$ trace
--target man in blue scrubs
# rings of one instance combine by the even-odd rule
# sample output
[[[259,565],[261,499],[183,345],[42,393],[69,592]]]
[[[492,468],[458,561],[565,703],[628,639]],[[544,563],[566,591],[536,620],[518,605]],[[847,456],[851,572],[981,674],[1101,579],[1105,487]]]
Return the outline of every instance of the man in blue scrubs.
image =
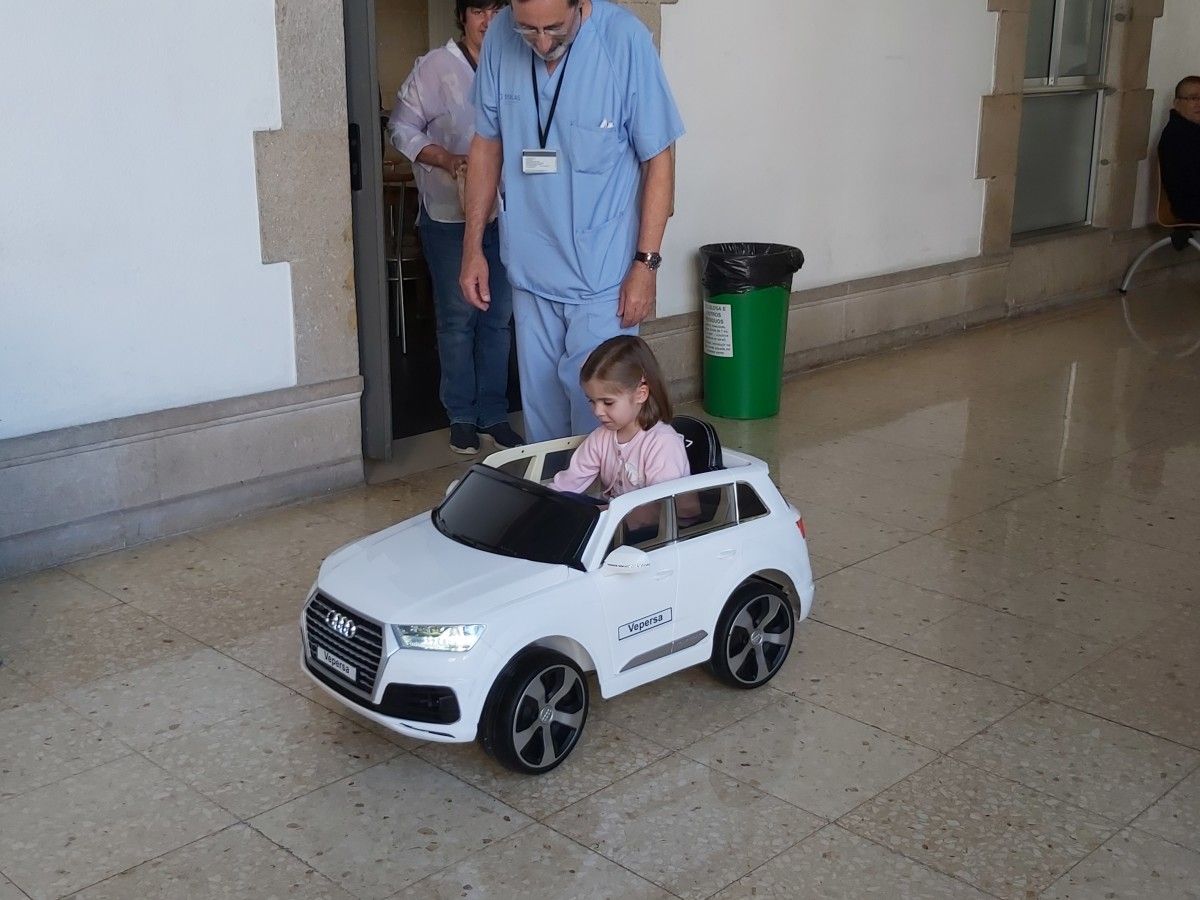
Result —
[[[525,424],[530,442],[590,432],[597,424],[577,379],[584,359],[599,343],[620,333],[633,333],[654,308],[661,243],[672,204],[674,176],[672,146],[685,131],[648,31],[632,14],[605,0],[516,0],[491,23],[475,80],[476,135],[470,149],[466,190],[466,226],[460,286],[469,303],[484,311],[489,305],[488,267],[480,242],[499,187],[501,251],[511,281]]]

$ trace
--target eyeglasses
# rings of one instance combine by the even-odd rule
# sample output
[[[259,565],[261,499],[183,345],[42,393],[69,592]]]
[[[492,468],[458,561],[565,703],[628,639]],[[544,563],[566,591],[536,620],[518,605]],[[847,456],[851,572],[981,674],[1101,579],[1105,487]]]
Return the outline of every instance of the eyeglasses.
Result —
[[[557,27],[540,28],[516,24],[512,25],[514,32],[527,41],[534,40],[540,36],[544,36],[557,41],[564,41],[570,37],[575,23],[571,24]],[[575,6],[577,13],[582,13],[582,4]]]
[[[1196,95],[1194,96],[1178,96],[1175,98],[1177,101],[1188,102],[1200,102],[1200,95]]]

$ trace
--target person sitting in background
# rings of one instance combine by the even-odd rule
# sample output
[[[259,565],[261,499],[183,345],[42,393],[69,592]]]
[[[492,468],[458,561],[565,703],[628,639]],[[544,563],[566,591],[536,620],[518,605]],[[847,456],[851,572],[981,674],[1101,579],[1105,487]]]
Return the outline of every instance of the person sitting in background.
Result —
[[[1180,81],[1175,90],[1175,99],[1168,123],[1163,130],[1158,149],[1162,186],[1176,219],[1185,223],[1200,223],[1200,76],[1188,76]]]

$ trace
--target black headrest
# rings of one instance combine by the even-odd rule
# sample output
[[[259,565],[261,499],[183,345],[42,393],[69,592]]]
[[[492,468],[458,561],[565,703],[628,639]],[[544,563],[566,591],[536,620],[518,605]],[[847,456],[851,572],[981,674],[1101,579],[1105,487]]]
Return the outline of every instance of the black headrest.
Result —
[[[723,457],[719,438],[714,428],[707,422],[688,416],[676,416],[670,424],[684,439],[691,474],[696,474],[723,469]]]

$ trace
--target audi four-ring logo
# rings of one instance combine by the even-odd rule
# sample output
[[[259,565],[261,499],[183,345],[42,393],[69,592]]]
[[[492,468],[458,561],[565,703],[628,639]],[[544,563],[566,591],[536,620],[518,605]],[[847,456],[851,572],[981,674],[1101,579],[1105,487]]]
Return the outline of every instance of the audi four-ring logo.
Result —
[[[357,626],[350,618],[335,611],[331,611],[327,613],[325,620],[328,627],[336,633],[346,639],[353,639],[357,631]]]

